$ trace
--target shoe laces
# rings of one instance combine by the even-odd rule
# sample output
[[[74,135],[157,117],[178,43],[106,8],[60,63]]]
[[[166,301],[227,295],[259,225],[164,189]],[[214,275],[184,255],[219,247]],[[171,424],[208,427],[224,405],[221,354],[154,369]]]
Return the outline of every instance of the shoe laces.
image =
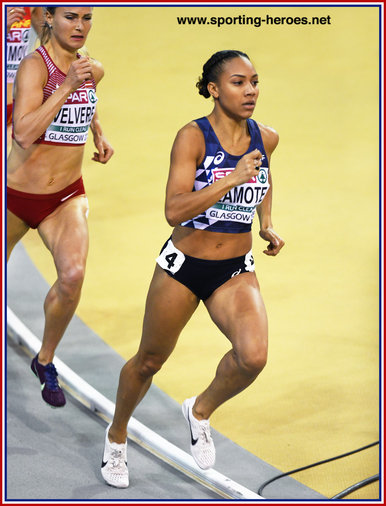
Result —
[[[45,380],[48,389],[53,391],[58,390],[60,389],[57,378],[58,374],[55,367],[53,363],[50,363],[45,366],[44,372]]]
[[[208,421],[201,421],[199,425],[201,430],[200,429],[199,437],[206,442],[209,443],[212,441],[210,429],[210,425]]]
[[[111,450],[110,458],[111,456],[110,462],[110,466],[114,471],[118,472],[122,472],[126,471],[126,465],[124,461],[124,458],[123,451],[115,448]]]

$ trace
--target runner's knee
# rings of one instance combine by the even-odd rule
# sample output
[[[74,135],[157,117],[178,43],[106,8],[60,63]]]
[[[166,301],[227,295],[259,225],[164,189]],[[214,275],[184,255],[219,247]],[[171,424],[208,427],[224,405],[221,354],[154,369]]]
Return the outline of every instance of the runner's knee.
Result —
[[[235,359],[238,366],[243,373],[245,375],[249,377],[255,377],[262,371],[265,366],[267,362],[267,352],[266,348],[261,346],[252,350],[248,349],[237,351],[239,352],[234,351]]]
[[[68,266],[64,269],[60,271],[59,276],[59,283],[60,289],[65,296],[71,297],[79,292],[82,286],[85,275],[85,267],[81,263],[77,263]]]
[[[146,355],[138,360],[138,371],[140,376],[147,378],[151,377],[157,373],[162,367],[164,360],[160,357],[156,355]]]

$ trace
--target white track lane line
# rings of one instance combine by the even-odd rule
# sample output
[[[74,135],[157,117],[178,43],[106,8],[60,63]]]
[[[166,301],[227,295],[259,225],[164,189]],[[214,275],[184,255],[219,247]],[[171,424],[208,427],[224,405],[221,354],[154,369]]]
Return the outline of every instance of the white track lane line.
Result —
[[[128,438],[181,472],[225,498],[232,499],[264,500],[264,498],[213,469],[205,471],[198,467],[191,456],[132,417],[128,425]],[[54,362],[64,388],[73,396],[79,400],[92,411],[108,421],[112,420],[115,407],[114,403],[109,400],[74,372],[63,362],[55,356]],[[17,344],[25,347],[33,356],[40,350],[41,342],[22,322],[7,305],[7,333]]]

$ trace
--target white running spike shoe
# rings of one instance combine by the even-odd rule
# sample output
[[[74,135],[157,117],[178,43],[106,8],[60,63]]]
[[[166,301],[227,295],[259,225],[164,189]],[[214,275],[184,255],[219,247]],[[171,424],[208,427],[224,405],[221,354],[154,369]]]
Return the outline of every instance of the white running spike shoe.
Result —
[[[127,488],[129,485],[129,474],[127,464],[127,442],[120,444],[109,441],[108,434],[111,424],[110,422],[105,433],[105,442],[104,451],[101,468],[101,473],[105,481],[111,486],[119,488]]]
[[[209,420],[198,420],[193,416],[192,409],[197,397],[193,397],[185,400],[182,405],[182,412],[189,426],[191,438],[191,442],[190,447],[192,455],[197,464],[200,468],[205,470],[213,467],[215,460],[215,447],[210,432],[210,427]]]

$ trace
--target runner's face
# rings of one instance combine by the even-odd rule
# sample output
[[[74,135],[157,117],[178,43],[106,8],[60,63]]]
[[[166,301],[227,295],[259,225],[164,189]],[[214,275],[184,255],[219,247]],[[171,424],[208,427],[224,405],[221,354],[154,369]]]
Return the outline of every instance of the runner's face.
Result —
[[[47,15],[47,22],[52,25],[52,34],[64,48],[79,49],[85,44],[87,37],[92,25],[92,8],[88,7],[57,7],[54,16]]]
[[[222,73],[220,75],[218,82],[214,84],[213,91],[213,96],[218,99],[218,105],[232,117],[244,119],[249,117],[253,114],[259,93],[258,84],[258,77],[255,69],[252,64],[248,59],[241,57],[237,57],[225,63]]]

